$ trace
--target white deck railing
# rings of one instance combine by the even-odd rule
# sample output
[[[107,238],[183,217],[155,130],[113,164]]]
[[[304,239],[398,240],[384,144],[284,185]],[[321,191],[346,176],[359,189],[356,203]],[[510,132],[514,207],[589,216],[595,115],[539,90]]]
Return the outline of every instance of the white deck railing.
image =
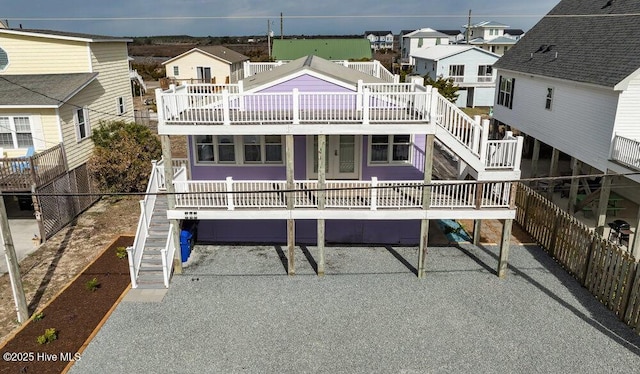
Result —
[[[287,198],[292,198],[294,208],[318,208],[318,182],[314,180],[294,181],[294,190],[287,192],[286,181],[235,181],[230,177],[222,181],[175,181],[176,209],[199,209],[206,208],[231,210],[242,209],[287,209]],[[380,181],[373,178],[369,181],[343,181],[333,180],[325,182],[325,208],[378,210],[379,209],[420,209],[423,204],[423,181]],[[511,182],[434,181],[431,188],[429,208],[509,208],[511,199]],[[480,189],[481,195],[477,196]]]
[[[479,84],[484,83],[486,84],[495,83],[496,78],[493,76],[450,76],[445,78],[450,78],[457,84]]]
[[[438,125],[446,130],[463,144],[469,150],[476,156],[480,156],[480,149],[487,145],[482,142],[488,138],[489,127],[481,125],[479,118],[474,119],[466,114],[443,96],[439,94],[436,97],[434,121]]]
[[[619,135],[615,135],[613,141],[611,156],[611,159],[633,169],[640,170],[640,141],[638,140],[627,138]]]

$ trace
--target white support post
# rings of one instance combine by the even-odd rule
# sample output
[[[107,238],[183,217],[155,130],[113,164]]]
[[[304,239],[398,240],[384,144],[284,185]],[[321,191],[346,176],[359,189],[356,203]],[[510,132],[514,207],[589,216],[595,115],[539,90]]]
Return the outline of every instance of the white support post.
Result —
[[[517,143],[514,158],[514,163],[513,165],[514,171],[519,171],[521,163],[523,150],[523,145],[524,137],[518,135],[517,139]]]
[[[363,81],[358,79],[357,84],[356,104],[356,108],[357,112],[362,110],[363,102],[362,98],[363,96]]]
[[[375,60],[376,64],[375,65],[375,77],[380,78],[380,65],[381,65],[379,61],[377,60]]]
[[[241,80],[237,82],[238,87],[238,91],[240,94],[244,93],[244,87],[243,80]]]
[[[246,78],[250,76],[250,63],[248,60],[243,62],[243,78]]]
[[[165,116],[164,109],[165,107],[164,98],[162,94],[162,89],[158,88],[155,91],[157,110],[158,126],[164,125]]]
[[[363,109],[362,116],[362,121],[364,125],[368,125],[369,123],[369,115],[370,117],[369,108],[370,92],[368,88],[364,88],[362,98],[363,96],[362,111]]]
[[[299,96],[299,92],[298,88],[294,88],[292,92],[292,106],[293,124],[300,124],[300,120],[299,115],[300,111]]]
[[[438,98],[439,94],[437,88],[431,86],[427,86],[427,91],[431,93],[430,104],[429,108],[430,118],[430,122],[434,123],[438,121]]]
[[[400,78],[401,77],[397,74],[394,74],[393,77],[393,83],[395,84],[399,84]]]
[[[370,209],[373,210],[377,210],[377,198],[378,188],[377,190],[378,181],[377,177],[373,176],[371,179],[371,205]]]
[[[233,180],[230,176],[226,178],[226,189],[227,195],[226,193],[227,201],[227,210],[233,210],[235,209],[233,199]]]
[[[479,153],[480,135],[480,129],[482,120],[480,115],[476,115],[475,117],[474,115],[474,122],[473,133],[472,150]]]
[[[223,124],[226,125],[230,125],[230,98],[229,93],[227,89],[223,89],[222,91],[222,95],[223,117]]]
[[[126,248],[128,261],[129,265],[129,269],[131,282],[131,288],[133,288],[134,289],[138,287],[137,283],[136,274],[134,266],[134,262],[133,247],[130,246]]]
[[[486,119],[482,121],[481,135],[480,146],[480,151],[479,153],[481,164],[486,165],[486,159],[488,142],[489,130],[489,121],[490,120]]]

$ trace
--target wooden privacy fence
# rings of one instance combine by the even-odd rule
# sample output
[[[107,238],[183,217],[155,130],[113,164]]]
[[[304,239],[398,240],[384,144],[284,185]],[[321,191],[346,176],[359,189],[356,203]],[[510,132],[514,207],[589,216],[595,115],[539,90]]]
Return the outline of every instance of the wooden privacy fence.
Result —
[[[546,251],[599,300],[612,311],[623,321],[640,333],[640,265],[628,252],[591,230],[584,224],[549,201],[544,197],[523,184],[518,184],[516,192],[516,205],[517,209],[516,220]]]

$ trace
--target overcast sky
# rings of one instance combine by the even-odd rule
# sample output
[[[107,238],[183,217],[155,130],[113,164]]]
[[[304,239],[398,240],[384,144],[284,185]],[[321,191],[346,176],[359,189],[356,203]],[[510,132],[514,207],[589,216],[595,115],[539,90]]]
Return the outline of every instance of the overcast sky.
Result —
[[[221,36],[266,35],[268,20],[272,20],[275,35],[280,36],[280,12],[284,14],[284,35],[351,34],[361,34],[366,30],[389,30],[396,34],[401,30],[428,27],[439,29],[460,29],[467,21],[468,10],[472,9],[472,23],[491,20],[505,24],[513,28],[529,29],[557,4],[560,0],[404,0],[400,1],[340,0],[230,0],[226,1],[210,0],[1,0],[0,19],[8,21],[10,27],[36,28],[117,36],[185,35],[198,36]]]

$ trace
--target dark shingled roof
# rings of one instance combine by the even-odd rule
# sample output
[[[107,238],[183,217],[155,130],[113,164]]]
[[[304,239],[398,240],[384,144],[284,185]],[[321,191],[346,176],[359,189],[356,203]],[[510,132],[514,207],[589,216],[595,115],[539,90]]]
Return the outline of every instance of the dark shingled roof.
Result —
[[[462,33],[462,30],[448,29],[441,30],[443,29],[439,29],[435,31],[452,36],[456,36]]]
[[[524,34],[524,31],[521,29],[504,29],[504,34],[508,34],[513,36],[520,35]]]
[[[494,64],[494,68],[502,69],[599,85],[612,88],[640,67],[640,40],[637,36],[640,29],[640,1],[602,0],[562,0],[517,43],[510,49]]]
[[[370,35],[370,34],[378,36],[385,36],[393,33],[390,31],[365,31],[364,35]]]
[[[68,100],[81,89],[97,77],[98,73],[75,73],[71,74],[20,75],[0,75],[0,106],[53,106],[58,107]]]

